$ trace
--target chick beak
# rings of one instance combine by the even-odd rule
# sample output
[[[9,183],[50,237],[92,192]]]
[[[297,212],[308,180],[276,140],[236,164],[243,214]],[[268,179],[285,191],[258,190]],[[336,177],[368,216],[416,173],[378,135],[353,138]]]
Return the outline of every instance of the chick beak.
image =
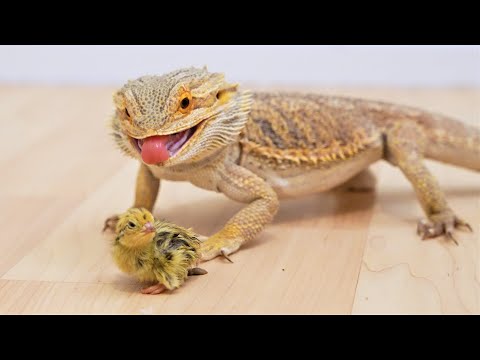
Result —
[[[155,231],[155,229],[152,223],[151,222],[147,222],[143,227],[142,230],[144,233],[148,233],[147,234]]]

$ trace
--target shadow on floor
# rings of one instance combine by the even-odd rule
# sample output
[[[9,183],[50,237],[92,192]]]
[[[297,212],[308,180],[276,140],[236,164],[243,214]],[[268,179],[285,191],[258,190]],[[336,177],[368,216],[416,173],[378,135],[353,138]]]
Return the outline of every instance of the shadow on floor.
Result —
[[[279,211],[275,217],[274,223],[288,223],[341,213],[348,213],[368,210],[373,206],[376,196],[375,192],[354,193],[340,192],[330,192],[315,194],[304,198],[282,200]],[[190,203],[188,207],[184,206],[174,206],[163,211],[159,210],[155,210],[155,216],[161,218],[171,221],[183,226],[191,227],[199,233],[204,234],[221,229],[226,222],[240,210],[246,206],[246,204],[237,203],[225,197],[212,199],[206,204],[202,201],[197,201]]]

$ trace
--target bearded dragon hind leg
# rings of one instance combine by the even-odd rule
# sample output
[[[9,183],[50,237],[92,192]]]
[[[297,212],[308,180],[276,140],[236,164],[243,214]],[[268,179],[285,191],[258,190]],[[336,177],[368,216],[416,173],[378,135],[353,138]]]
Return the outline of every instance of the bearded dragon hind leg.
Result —
[[[423,239],[433,238],[444,235],[447,240],[452,241],[458,245],[457,241],[453,235],[454,229],[461,228],[472,230],[470,225],[456,216],[447,203],[444,194],[441,190],[437,181],[425,166],[423,156],[423,149],[427,143],[426,137],[417,125],[398,122],[399,125],[392,129],[387,133],[385,147],[385,159],[400,169],[412,185],[423,209],[428,219],[419,220],[417,227],[417,233]]]

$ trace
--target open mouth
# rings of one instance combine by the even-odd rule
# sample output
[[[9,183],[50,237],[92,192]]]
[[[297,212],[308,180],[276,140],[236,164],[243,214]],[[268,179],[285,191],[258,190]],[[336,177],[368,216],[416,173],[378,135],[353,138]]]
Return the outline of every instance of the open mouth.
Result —
[[[194,134],[198,126],[197,124],[196,126],[174,134],[152,136],[141,139],[131,138],[132,141],[135,147],[142,157],[143,161],[148,164],[156,164],[161,163],[176,155]]]

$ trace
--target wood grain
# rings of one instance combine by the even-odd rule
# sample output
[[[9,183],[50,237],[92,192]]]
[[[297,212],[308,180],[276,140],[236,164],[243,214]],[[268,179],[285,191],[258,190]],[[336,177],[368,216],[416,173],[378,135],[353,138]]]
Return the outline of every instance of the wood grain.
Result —
[[[379,180],[376,193],[327,193],[283,202],[276,220],[257,238],[233,256],[234,264],[218,258],[203,265],[210,274],[189,279],[185,285],[176,291],[156,296],[143,295],[138,292],[140,285],[117,270],[110,258],[109,241],[100,231],[105,217],[131,206],[137,164],[121,155],[109,137],[106,123],[112,109],[111,95],[114,88],[36,87],[5,87],[0,87],[0,121],[3,135],[0,144],[0,215],[3,220],[0,245],[0,314],[261,314],[438,313],[461,314],[480,313],[480,174],[432,162],[427,163],[440,182],[452,207],[473,226],[475,233],[457,232],[460,247],[441,240],[420,241],[415,234],[415,222],[422,214],[411,187],[398,170],[384,163],[378,163],[373,168]],[[194,229],[203,234],[215,233],[242,206],[218,194],[201,190],[187,183],[163,182],[155,215]],[[472,124],[480,125],[480,91],[463,89],[438,90],[366,89],[308,89],[403,103],[454,116]]]

